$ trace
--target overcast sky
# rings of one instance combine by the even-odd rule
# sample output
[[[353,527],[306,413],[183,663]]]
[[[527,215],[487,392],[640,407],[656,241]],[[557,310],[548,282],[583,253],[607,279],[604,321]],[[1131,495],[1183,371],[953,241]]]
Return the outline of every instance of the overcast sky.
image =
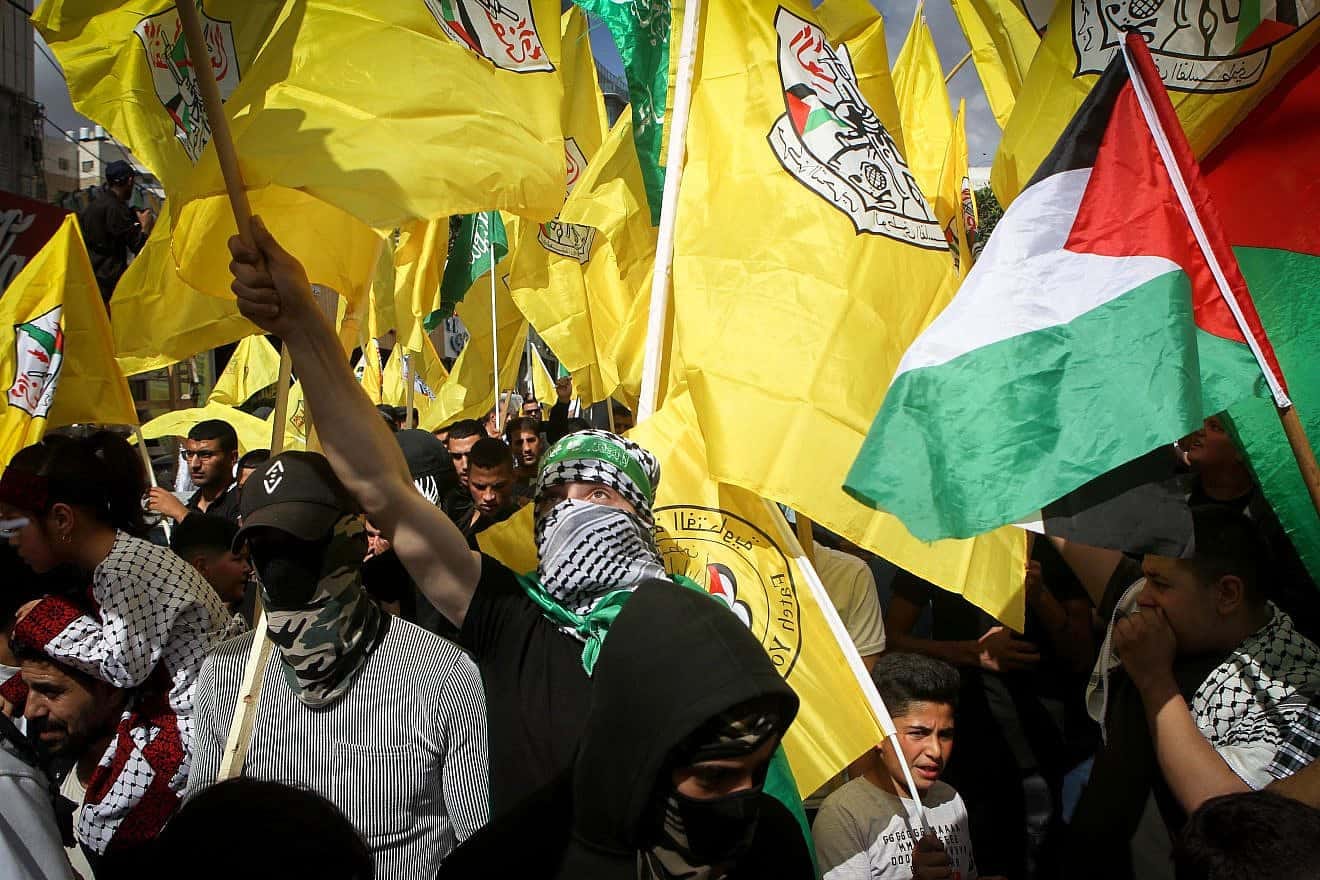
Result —
[[[960,98],[967,99],[969,158],[971,166],[989,165],[1000,136],[1000,131],[991,113],[973,64],[967,63],[948,84],[954,111]],[[62,129],[68,130],[92,124],[73,110],[62,76],[56,67],[43,55],[49,51],[38,34],[35,47],[36,99],[45,105],[47,116]],[[948,0],[928,0],[926,13],[944,69],[948,72],[966,54],[968,47]],[[897,55],[912,19],[918,0],[871,0],[885,17],[886,33],[891,63]],[[602,38],[609,38],[603,27],[593,30],[593,44],[602,64],[617,70],[618,57],[610,45],[602,45]]]

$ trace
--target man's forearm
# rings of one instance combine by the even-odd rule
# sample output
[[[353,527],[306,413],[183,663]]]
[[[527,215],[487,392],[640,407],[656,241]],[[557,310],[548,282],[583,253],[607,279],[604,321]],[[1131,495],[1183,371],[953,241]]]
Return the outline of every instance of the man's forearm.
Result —
[[[394,529],[388,490],[409,478],[406,462],[396,441],[355,379],[335,333],[323,315],[317,312],[283,342],[290,347],[294,365],[322,447],[335,472],[349,491],[362,505],[375,526],[388,538]]]
[[[1157,758],[1165,780],[1183,808],[1190,813],[1207,800],[1218,795],[1248,791],[1249,787],[1227,764],[1197,727],[1185,700],[1171,677],[1166,681],[1139,687],[1156,750]]]

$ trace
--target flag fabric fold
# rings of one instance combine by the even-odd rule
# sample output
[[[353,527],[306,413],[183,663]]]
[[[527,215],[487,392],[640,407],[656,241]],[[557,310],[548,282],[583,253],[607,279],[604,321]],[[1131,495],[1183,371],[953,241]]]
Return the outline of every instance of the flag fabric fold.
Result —
[[[901,118],[907,165],[924,195],[931,202],[938,190],[945,152],[953,131],[953,114],[940,59],[924,13],[924,3],[919,3],[908,34],[894,62],[892,76]]]
[[[686,381],[702,429],[712,478],[782,503],[933,583],[960,593],[1003,621],[1022,623],[1025,538],[1017,528],[973,541],[928,545],[912,537],[898,520],[870,509],[844,493],[841,486],[904,350],[952,295],[955,280],[944,236],[885,127],[861,94],[850,48],[833,44],[815,20],[809,4],[746,0],[708,7],[687,139],[687,162],[679,199],[673,275],[673,372]],[[747,205],[774,207],[749,213]]]
[[[967,537],[1029,516],[1085,483],[1191,431],[1206,417],[1262,390],[1262,375],[1198,244],[1162,154],[1174,160],[1240,306],[1254,316],[1247,288],[1225,240],[1194,160],[1144,45],[1134,40],[1131,58],[1143,75],[1133,86],[1122,56],[1117,56],[1026,190],[1007,212],[957,296],[907,351],[846,484],[853,495],[898,515],[918,538]],[[1142,112],[1143,93],[1149,95],[1155,112]]]
[[[256,393],[277,383],[281,356],[264,336],[254,335],[241,340],[208,396],[207,402],[233,407],[240,406]]]
[[[1041,38],[1022,9],[1011,0],[952,0],[952,6],[970,46],[972,58],[992,112],[1001,129],[1006,126],[1033,58],[1041,42]]]

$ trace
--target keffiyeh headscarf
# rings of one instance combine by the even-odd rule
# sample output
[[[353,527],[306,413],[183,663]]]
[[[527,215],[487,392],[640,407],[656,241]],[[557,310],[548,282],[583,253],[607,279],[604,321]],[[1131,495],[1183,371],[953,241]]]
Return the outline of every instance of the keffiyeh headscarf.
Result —
[[[591,614],[609,593],[632,590],[646,580],[667,577],[655,544],[652,507],[660,474],[657,458],[637,444],[608,432],[590,429],[567,436],[550,448],[543,462],[536,486],[537,500],[551,487],[569,483],[595,483],[613,488],[634,507],[635,513],[586,501],[565,500],[536,516],[535,535],[539,560],[537,573],[541,588],[549,598],[576,617]],[[581,626],[564,625],[563,630],[584,641],[589,637]]]
[[[278,652],[289,686],[301,703],[315,709],[331,705],[346,693],[388,628],[388,617],[363,590],[360,573],[361,561],[366,551],[365,529],[359,516],[345,516],[337,521],[327,543],[310,544],[304,557],[287,552],[259,566],[268,625],[268,635]]]

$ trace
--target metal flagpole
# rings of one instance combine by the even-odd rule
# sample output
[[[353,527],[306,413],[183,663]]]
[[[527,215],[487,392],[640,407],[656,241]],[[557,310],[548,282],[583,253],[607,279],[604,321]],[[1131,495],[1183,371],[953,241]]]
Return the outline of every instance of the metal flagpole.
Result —
[[[493,235],[488,235],[490,267],[490,289],[492,353],[494,396],[493,409],[495,413],[497,432],[502,430],[500,407],[500,374],[497,319],[496,269],[496,261]]]
[[[638,408],[636,416],[638,422],[653,414],[658,403],[660,374],[668,307],[676,226],[677,200],[684,164],[686,128],[690,114],[691,98],[702,5],[701,0],[687,0],[677,71],[673,110],[670,116],[669,142],[666,163],[666,174],[649,309],[645,355]]]

